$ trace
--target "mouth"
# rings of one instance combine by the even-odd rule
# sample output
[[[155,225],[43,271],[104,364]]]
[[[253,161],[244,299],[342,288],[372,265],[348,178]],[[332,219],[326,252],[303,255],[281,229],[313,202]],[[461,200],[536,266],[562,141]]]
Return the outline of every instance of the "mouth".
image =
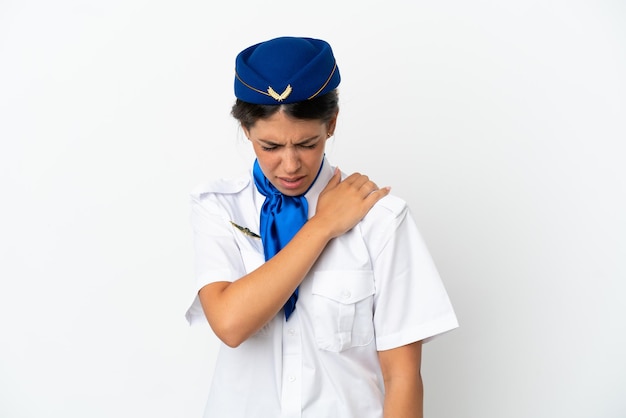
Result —
[[[303,177],[292,178],[278,177],[278,179],[282,187],[289,190],[293,190],[302,187],[306,177],[302,176]]]

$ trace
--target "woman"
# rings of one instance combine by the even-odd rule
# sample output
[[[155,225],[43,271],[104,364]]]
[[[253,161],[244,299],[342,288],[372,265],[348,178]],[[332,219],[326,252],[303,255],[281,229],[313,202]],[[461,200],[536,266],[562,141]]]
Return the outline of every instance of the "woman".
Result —
[[[325,158],[325,144],[337,125],[339,71],[330,45],[321,39],[281,37],[256,44],[242,51],[236,58],[235,93],[237,100],[232,109],[257,157],[251,172],[239,179],[214,181],[192,194],[192,222],[194,231],[198,293],[186,316],[190,322],[206,319],[223,344],[218,357],[205,414],[208,418],[343,417],[422,417],[422,383],[420,375],[422,341],[457,327],[457,321],[445,290],[405,203],[358,172],[346,177]]]

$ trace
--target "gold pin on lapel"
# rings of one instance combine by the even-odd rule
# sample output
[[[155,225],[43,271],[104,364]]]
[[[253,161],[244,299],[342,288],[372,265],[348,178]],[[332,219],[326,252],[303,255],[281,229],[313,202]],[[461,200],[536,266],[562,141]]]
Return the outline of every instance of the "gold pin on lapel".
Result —
[[[235,223],[231,221],[229,222],[236,228],[246,235],[251,236],[251,237],[260,239],[261,237],[255,233],[250,230],[249,228],[240,226]]]

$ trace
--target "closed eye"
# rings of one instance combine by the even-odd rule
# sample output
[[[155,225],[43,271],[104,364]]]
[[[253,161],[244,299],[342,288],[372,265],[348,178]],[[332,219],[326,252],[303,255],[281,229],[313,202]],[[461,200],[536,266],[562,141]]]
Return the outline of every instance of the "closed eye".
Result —
[[[258,140],[259,147],[262,151],[269,152],[274,151],[286,145],[271,142],[264,140]],[[293,146],[303,149],[314,149],[318,146],[319,142],[316,137],[305,140],[300,143],[294,144]]]

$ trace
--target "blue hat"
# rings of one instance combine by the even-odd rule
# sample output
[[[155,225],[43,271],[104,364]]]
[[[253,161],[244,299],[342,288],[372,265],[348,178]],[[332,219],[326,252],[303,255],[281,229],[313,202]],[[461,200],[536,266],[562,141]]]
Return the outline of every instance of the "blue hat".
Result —
[[[331,47],[327,42],[317,39],[297,37],[279,37],[248,47],[237,55],[236,61],[234,91],[237,98],[250,103],[268,105],[287,104],[311,99],[329,92],[337,87],[340,82],[340,74]]]

